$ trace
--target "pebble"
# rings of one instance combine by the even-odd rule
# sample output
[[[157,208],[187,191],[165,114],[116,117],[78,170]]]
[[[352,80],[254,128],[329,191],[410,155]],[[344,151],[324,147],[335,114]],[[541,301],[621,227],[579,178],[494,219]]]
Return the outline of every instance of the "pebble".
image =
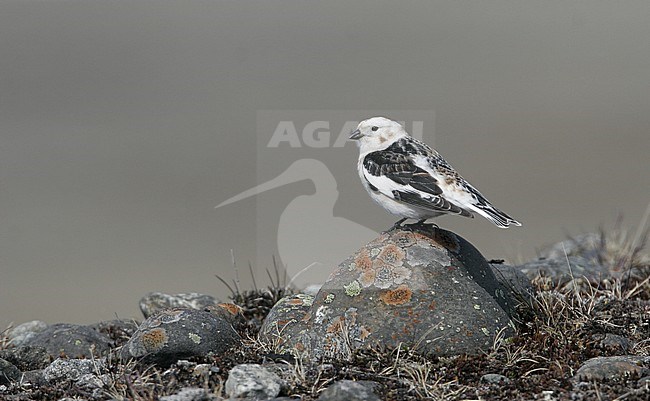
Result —
[[[484,382],[490,384],[508,384],[510,383],[510,379],[505,376],[498,374],[489,373],[484,375],[480,378],[480,382]]]
[[[106,354],[111,349],[112,341],[106,336],[100,333],[88,326],[62,323],[50,325],[43,330],[34,334],[23,342],[23,346],[43,347],[52,358],[57,358],[63,355],[69,358],[86,358],[97,357]]]
[[[151,292],[142,297],[139,302],[140,309],[145,318],[147,318],[165,309],[180,308],[187,308],[199,310],[211,305],[215,305],[219,302],[215,298],[209,295],[198,293],[189,293],[169,294],[158,292]]]
[[[167,366],[181,359],[186,359],[192,357],[204,357],[212,353],[222,353],[241,344],[241,338],[229,322],[207,311],[191,309],[165,309],[143,321],[135,333],[122,349],[122,355],[123,359],[140,358],[145,363],[151,363],[163,366]]]
[[[225,384],[226,393],[232,398],[245,398],[251,400],[264,400],[276,397],[280,394],[281,389],[285,386],[285,382],[276,374],[267,370],[264,366],[256,364],[240,364],[231,369]]]
[[[633,374],[641,377],[650,374],[650,356],[643,356],[628,355],[624,356],[598,357],[587,360],[583,363],[574,376],[574,380],[600,381],[606,379],[623,379]]]
[[[363,381],[341,380],[331,385],[321,393],[317,400],[320,401],[338,401],[342,400],[351,401],[381,401],[381,400],[375,391],[380,387],[378,383],[370,381]]]
[[[8,331],[7,335],[10,341],[10,345],[14,347],[18,347],[22,345],[37,333],[41,332],[47,328],[47,323],[39,320],[34,320],[32,321],[26,322],[19,325]]]

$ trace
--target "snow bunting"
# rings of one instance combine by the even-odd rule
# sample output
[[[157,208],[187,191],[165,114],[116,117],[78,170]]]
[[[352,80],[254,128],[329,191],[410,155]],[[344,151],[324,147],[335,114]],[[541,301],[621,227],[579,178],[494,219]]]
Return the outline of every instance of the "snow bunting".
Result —
[[[383,117],[374,117],[361,122],[349,138],[357,141],[360,151],[358,170],[362,183],[372,199],[392,214],[402,217],[395,225],[400,224],[408,218],[423,222],[427,219],[448,213],[473,218],[473,212],[481,215],[499,227],[522,226],[519,222],[495,207],[476,189],[457,173],[440,155],[436,150],[410,136],[399,123]]]

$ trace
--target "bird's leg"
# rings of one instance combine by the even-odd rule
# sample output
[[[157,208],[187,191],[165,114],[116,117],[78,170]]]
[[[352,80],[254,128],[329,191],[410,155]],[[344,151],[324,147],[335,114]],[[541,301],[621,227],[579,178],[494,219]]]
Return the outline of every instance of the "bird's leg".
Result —
[[[429,218],[419,219],[416,223],[406,225],[403,227],[424,228],[427,226],[433,226],[434,228],[439,229],[438,225],[434,223],[427,224],[426,222],[428,219]]]

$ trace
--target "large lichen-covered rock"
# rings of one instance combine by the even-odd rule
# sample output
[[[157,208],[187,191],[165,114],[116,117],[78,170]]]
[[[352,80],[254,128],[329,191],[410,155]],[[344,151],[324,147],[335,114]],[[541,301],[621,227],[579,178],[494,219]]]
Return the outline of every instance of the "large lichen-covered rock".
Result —
[[[294,349],[305,351],[313,357],[326,356],[345,358],[353,349],[365,347],[390,347],[405,346],[427,355],[450,355],[464,353],[477,353],[489,349],[496,334],[503,329],[507,335],[512,333],[511,317],[515,309],[515,301],[510,298],[509,293],[496,279],[487,261],[470,243],[455,234],[430,225],[414,225],[390,230],[368,244],[338,266],[313,300],[293,297],[279,302],[264,323],[259,339],[272,345],[276,350],[285,352]]]

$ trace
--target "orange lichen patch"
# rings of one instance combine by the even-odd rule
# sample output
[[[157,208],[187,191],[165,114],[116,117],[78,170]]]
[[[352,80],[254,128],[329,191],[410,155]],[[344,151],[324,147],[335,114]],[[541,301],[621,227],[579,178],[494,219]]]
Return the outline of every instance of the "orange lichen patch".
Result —
[[[455,235],[445,231],[439,230],[434,230],[432,234],[432,239],[438,244],[444,248],[452,252],[457,253],[460,251],[460,243]]]
[[[357,269],[366,270],[370,269],[372,266],[372,261],[369,254],[368,250],[364,248],[359,253],[355,258],[354,262],[356,266]]]
[[[304,303],[303,299],[296,297],[293,298],[286,301],[287,306],[288,305],[295,306],[302,306]]]
[[[375,270],[371,269],[367,269],[361,273],[358,280],[363,287],[368,287],[374,284],[376,276],[376,274]]]
[[[160,349],[168,341],[168,337],[164,328],[157,328],[146,332],[141,335],[141,341],[143,345],[147,351],[154,351]]]
[[[340,332],[343,330],[343,326],[345,319],[344,317],[339,316],[335,318],[334,318],[331,324],[327,327],[326,331],[329,333],[335,333]]]
[[[243,313],[243,309],[239,306],[231,303],[219,303],[217,306],[225,310],[231,314],[234,315],[242,314]]]
[[[395,245],[389,244],[382,248],[378,256],[378,258],[382,260],[388,264],[395,266],[401,264],[405,256],[405,252]]]
[[[436,306],[436,303],[434,299],[433,301],[431,301],[428,307],[429,310],[435,310]]]
[[[412,292],[406,285],[400,285],[399,287],[393,290],[388,290],[384,292],[380,295],[380,299],[387,305],[401,305],[406,303],[411,300]]]

